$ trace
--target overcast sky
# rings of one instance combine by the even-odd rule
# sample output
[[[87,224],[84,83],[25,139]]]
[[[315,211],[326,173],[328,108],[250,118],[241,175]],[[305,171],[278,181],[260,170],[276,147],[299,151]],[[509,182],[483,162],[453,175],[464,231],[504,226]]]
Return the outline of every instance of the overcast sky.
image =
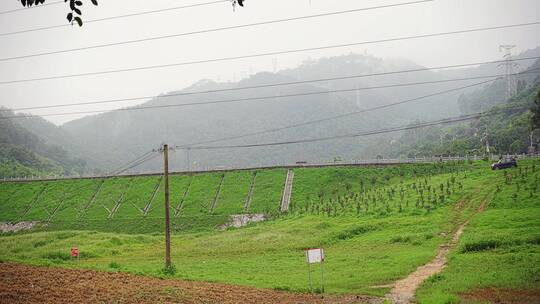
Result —
[[[540,0],[436,0],[431,2],[267,25],[90,50],[0,62],[0,82],[22,79],[181,62],[356,42],[464,29],[539,21]],[[540,45],[540,25],[444,37],[430,38],[274,56],[125,73],[0,85],[0,105],[13,108],[140,96],[151,96],[183,88],[203,78],[224,81],[232,81],[260,71],[273,71],[275,62],[278,70],[299,65],[303,60],[352,53],[366,53],[383,58],[406,58],[424,66],[446,65],[498,59],[502,56],[498,49],[499,44],[516,44],[515,53]],[[374,0],[246,0],[246,7],[233,11],[230,4],[224,3],[135,17],[86,24],[82,28],[69,27],[1,37],[0,58],[67,49],[141,38],[329,12],[413,1],[409,0],[378,1]],[[85,0],[83,12],[85,20],[211,1],[207,0],[99,0],[99,7],[92,7],[89,0]],[[15,31],[65,23],[68,6],[60,4],[0,15],[0,33]],[[109,109],[138,104],[123,102],[107,106],[101,105],[29,111],[34,114]],[[1,1],[0,12],[20,8],[20,0]],[[58,124],[80,117],[71,115],[47,118]]]

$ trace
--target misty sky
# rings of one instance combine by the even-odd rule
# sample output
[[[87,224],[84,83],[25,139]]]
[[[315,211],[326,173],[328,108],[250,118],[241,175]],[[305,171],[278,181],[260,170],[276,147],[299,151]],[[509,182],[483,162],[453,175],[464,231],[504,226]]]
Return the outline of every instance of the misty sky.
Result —
[[[539,21],[540,0],[437,0],[432,2],[304,20],[119,46],[32,58],[0,62],[0,82],[20,79],[181,62],[356,42],[464,29]],[[23,83],[0,85],[0,105],[11,107],[57,104],[139,96],[150,96],[181,89],[203,78],[224,81],[232,81],[260,71],[273,71],[275,62],[278,70],[299,65],[303,60],[352,53],[365,53],[384,58],[406,58],[425,66],[446,65],[499,59],[502,55],[497,47],[501,44],[516,44],[515,53],[540,45],[540,26],[525,27],[436,38],[422,39],[276,56],[125,73]],[[87,24],[81,28],[69,27],[1,37],[0,58],[170,34],[328,12],[412,1],[408,0],[379,1],[371,0],[246,0],[246,8],[234,10],[226,3],[129,18]],[[8,14],[0,14],[0,33],[9,32],[64,23],[68,7],[64,5],[52,5]],[[134,1],[100,0],[100,7],[94,7],[86,0],[82,16],[88,20],[123,14],[204,2],[210,0],[142,0]],[[138,104],[133,102],[124,102],[106,106],[101,105],[30,111],[35,114],[110,109]],[[0,12],[20,7],[19,1],[1,1]],[[48,119],[58,124],[80,117],[76,116],[49,117]]]

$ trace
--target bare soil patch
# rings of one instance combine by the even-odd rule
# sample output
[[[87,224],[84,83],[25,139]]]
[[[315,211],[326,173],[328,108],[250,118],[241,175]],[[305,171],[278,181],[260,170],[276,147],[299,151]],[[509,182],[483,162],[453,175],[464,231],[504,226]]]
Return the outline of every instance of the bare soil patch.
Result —
[[[249,224],[250,223],[255,223],[265,221],[267,218],[265,214],[241,214],[239,215],[231,215],[228,223],[224,224],[225,225],[220,226],[220,230],[224,230],[231,227],[238,228],[240,228]]]
[[[240,303],[244,304],[257,303],[333,303],[339,304],[358,303],[381,303],[381,300],[360,296],[335,296],[322,298],[318,295],[300,294],[281,292],[272,290],[222,284],[154,278],[123,273],[112,273],[89,270],[54,268],[30,266],[12,263],[0,263],[0,302],[5,304],[14,303],[189,303]]]
[[[4,233],[13,232],[17,232],[25,230],[30,230],[34,228],[42,226],[43,225],[38,222],[27,222],[24,221],[16,223],[4,222],[0,222],[0,232]]]
[[[460,294],[460,296],[464,303],[472,303],[485,302],[497,304],[525,304],[540,303],[540,289],[525,290],[502,288],[486,288]]]

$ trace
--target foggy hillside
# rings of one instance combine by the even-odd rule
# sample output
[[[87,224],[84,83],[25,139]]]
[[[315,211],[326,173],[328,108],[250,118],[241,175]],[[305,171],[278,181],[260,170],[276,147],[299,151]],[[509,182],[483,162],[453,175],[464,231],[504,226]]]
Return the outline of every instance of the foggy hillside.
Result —
[[[460,69],[396,74],[261,88],[225,91],[229,89],[346,76],[361,75],[423,68],[411,61],[400,59],[383,59],[368,55],[349,55],[307,61],[297,68],[284,70],[277,73],[259,73],[235,83],[218,83],[208,80],[202,80],[183,90],[164,94],[182,96],[157,97],[139,106],[161,106],[263,97],[259,99],[228,103],[193,106],[170,107],[140,111],[116,111],[86,117],[66,123],[59,128],[42,128],[26,123],[28,128],[45,136],[47,140],[64,147],[70,152],[87,160],[90,169],[114,167],[133,159],[165,142],[174,145],[196,147],[198,143],[212,141],[204,146],[234,145],[315,138],[361,132],[386,127],[400,126],[418,120],[436,119],[460,114],[459,96],[465,92],[472,92],[474,88],[439,95],[414,102],[381,110],[269,133],[221,141],[213,140],[287,126],[367,109],[377,106],[419,97],[480,82],[486,79],[373,89],[372,87],[445,80],[456,78],[497,75],[503,72],[494,64]],[[332,160],[336,157],[347,159],[365,159],[387,154],[391,151],[379,151],[377,142],[399,138],[399,133],[384,136],[337,140],[281,146],[240,149],[192,150],[189,156],[192,169],[203,169],[216,166],[237,167],[280,164],[301,161],[315,162]],[[188,156],[184,150],[177,150],[171,157],[171,170],[183,170],[187,168]],[[359,88],[355,91],[280,98],[278,96],[351,89]],[[161,165],[158,159],[139,166],[138,171],[158,170]],[[540,48],[522,54],[517,58],[540,55]],[[212,93],[181,95],[190,92],[211,91],[226,90]],[[530,61],[523,61],[523,67]]]

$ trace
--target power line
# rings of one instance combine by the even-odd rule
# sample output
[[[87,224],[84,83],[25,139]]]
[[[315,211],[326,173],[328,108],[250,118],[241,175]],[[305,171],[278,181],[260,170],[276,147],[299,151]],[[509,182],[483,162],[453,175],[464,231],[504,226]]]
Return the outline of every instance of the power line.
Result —
[[[208,101],[189,103],[161,105],[147,106],[143,106],[117,109],[112,111],[133,111],[154,109],[171,108],[190,106],[210,105],[242,102],[258,100],[272,100],[278,98],[284,98],[317,95],[335,93],[353,92],[360,90],[366,90],[408,86],[421,85],[468,80],[490,78],[504,76],[502,75],[492,75],[488,76],[483,76],[462,78],[446,80],[429,81],[421,82],[388,85],[382,86],[376,86],[361,88],[341,89],[310,92],[281,95],[276,96],[274,95],[255,97]],[[0,119],[10,119],[23,118],[42,117],[59,116],[92,114],[110,112],[105,110],[91,110],[89,111],[68,112],[60,113],[53,113],[37,115],[28,115],[0,116]],[[528,73],[536,73],[534,72],[525,72]]]
[[[473,66],[480,65],[502,63],[507,61],[505,60],[496,60],[494,61],[488,61],[441,66],[410,69],[386,72],[352,75],[337,77],[333,77],[285,82],[258,85],[219,89],[202,91],[173,93],[160,95],[130,97],[126,98],[109,99],[98,101],[93,101],[41,106],[4,109],[0,108],[0,112],[5,111],[20,111],[42,109],[66,107],[99,104],[103,104],[121,102],[142,100],[154,98],[161,98],[202,94],[225,92],[243,90],[265,88],[290,85],[294,85],[321,82],[333,81],[360,78],[398,74],[435,70]],[[536,57],[526,57],[517,59],[513,59],[513,61],[533,60],[540,59],[540,55]]]
[[[197,142],[175,147],[181,149],[191,148],[198,145],[213,143],[229,140],[239,139],[256,135],[260,135],[295,128],[302,126],[310,125],[342,118],[356,115],[394,106],[417,101],[427,98],[473,87],[492,82],[498,79],[485,81],[469,85],[442,91],[418,97],[384,105],[374,107],[357,111],[347,113],[328,117],[314,120],[307,121],[286,126],[272,129],[263,130],[255,132],[246,133],[241,135],[232,136],[211,140]]]
[[[123,41],[76,48],[47,52],[25,55],[0,59],[0,61],[4,61],[43,56],[63,53],[74,52],[93,49],[138,43],[187,36],[223,31],[265,25],[301,20],[324,17],[345,14],[358,12],[379,9],[404,6],[415,4],[431,2],[435,0],[419,0],[417,1],[386,5],[377,6],[347,10],[295,17],[261,22],[215,28],[175,34],[156,36],[146,38]]]
[[[31,9],[36,8],[47,6],[60,4],[65,2],[62,0],[58,1],[53,1],[45,3],[38,5],[32,6],[16,9],[11,10],[3,11],[0,12],[0,15],[5,14],[13,13],[15,12],[27,10]]]
[[[118,73],[157,69],[165,68],[218,62],[261,57],[287,54],[311,51],[322,50],[355,46],[407,40],[444,36],[476,32],[495,30],[499,29],[520,27],[527,26],[539,25],[540,21],[534,22],[481,28],[428,34],[421,35],[407,36],[392,38],[343,44],[330,45],[308,48],[297,49],[281,51],[268,52],[246,55],[226,57],[166,64],[146,66],[141,66],[129,68],[80,73],[51,76],[15,80],[1,81],[0,85],[39,81],[61,79],[77,77],[101,75]]]
[[[107,17],[96,19],[85,20],[84,22],[85,24],[125,18],[145,15],[164,12],[170,11],[190,8],[211,5],[225,2],[230,3],[230,0],[219,0],[217,1],[207,2],[195,4],[179,6],[169,8],[138,12],[139,13],[134,13]],[[0,33],[0,37],[13,35],[39,31],[72,26],[68,23],[49,26],[39,27],[25,30],[21,30],[12,32]],[[57,3],[64,2],[61,1]]]
[[[173,108],[191,106],[210,105],[242,102],[260,100],[273,100],[277,98],[284,98],[308,96],[335,93],[354,92],[360,90],[366,90],[410,86],[431,84],[469,80],[490,78],[504,76],[505,75],[495,75],[472,77],[461,78],[446,80],[429,81],[409,83],[378,86],[359,88],[329,90],[280,95],[270,95],[266,96],[219,100],[198,102],[178,104],[159,105],[124,108],[114,110],[111,112],[120,111],[133,111],[168,108]],[[52,113],[37,115],[28,115],[0,116],[0,119],[14,119],[21,118],[44,117],[74,115],[94,114],[99,113],[110,112],[105,110],[91,110],[87,111],[68,112],[60,113]]]
[[[204,141],[178,146],[175,148],[184,149],[190,148],[193,146],[218,142],[248,137],[256,135],[260,135],[299,127],[337,119],[347,117],[391,107],[417,101],[427,98],[458,91],[493,82],[502,78],[499,75],[497,78],[473,84],[437,92],[417,97],[383,105],[361,110],[323,118],[290,125],[282,127],[247,133],[240,135],[231,136],[222,138]],[[525,74],[539,73],[537,72],[531,72],[539,70],[538,68],[518,73],[512,74],[514,76],[519,76]]]
[[[209,146],[191,147],[190,150],[210,150],[227,149],[244,148],[263,147],[287,145],[294,144],[309,143],[332,140],[350,138],[362,137],[381,134],[427,127],[432,126],[460,122],[479,118],[485,115],[494,115],[496,112],[508,109],[502,109],[489,112],[481,112],[438,120],[411,125],[375,130],[364,132],[349,134],[323,137],[276,142],[258,143],[253,144],[235,145]]]
[[[114,175],[119,175],[127,171],[140,165],[144,163],[152,160],[159,156],[159,154],[155,153],[157,154],[152,154],[140,160],[129,166],[128,167],[114,173]],[[155,152],[154,150],[153,152]]]
[[[153,153],[156,151],[154,149],[143,154],[131,161],[123,165],[112,171],[108,174],[109,176],[114,175],[119,175],[119,174],[128,170],[134,167],[134,164],[136,164],[140,161],[145,159]],[[132,166],[133,166],[133,167],[129,167]]]

